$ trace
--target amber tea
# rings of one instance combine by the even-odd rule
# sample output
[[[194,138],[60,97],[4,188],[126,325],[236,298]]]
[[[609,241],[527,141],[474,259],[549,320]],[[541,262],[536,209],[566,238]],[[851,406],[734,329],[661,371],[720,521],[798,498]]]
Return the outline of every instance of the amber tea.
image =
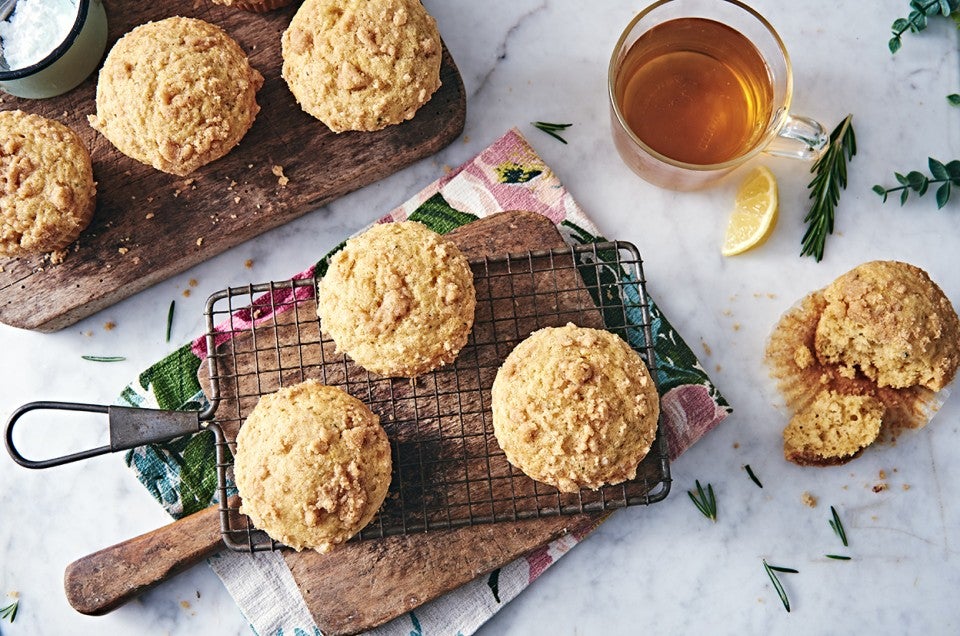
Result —
[[[760,141],[771,118],[773,94],[773,81],[767,65],[757,48],[737,30],[715,21],[703,18],[678,18],[655,26],[640,36],[623,58],[615,83],[615,96],[626,123],[639,139],[655,151],[676,161],[698,165],[718,164],[740,157]]]

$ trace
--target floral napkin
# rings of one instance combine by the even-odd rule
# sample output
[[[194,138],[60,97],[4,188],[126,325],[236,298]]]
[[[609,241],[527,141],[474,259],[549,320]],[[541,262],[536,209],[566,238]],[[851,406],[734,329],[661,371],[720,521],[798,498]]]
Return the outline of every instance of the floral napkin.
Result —
[[[553,173],[516,129],[510,131],[474,158],[437,181],[388,214],[381,222],[410,219],[422,222],[441,234],[484,216],[506,210],[529,210],[545,215],[555,223],[567,242],[574,245],[605,240]],[[552,542],[507,565],[372,631],[377,635],[470,634],[594,529],[593,523]],[[725,418],[732,410],[711,382],[693,353],[651,300],[651,309],[663,420],[672,460]],[[254,631],[261,636],[313,636],[320,633],[283,558],[277,553],[239,554],[226,549],[208,560],[249,620]],[[162,506],[176,519],[203,509],[214,503],[216,483],[214,445],[211,433],[202,432],[190,437],[134,449],[126,455],[126,462]],[[185,410],[202,408],[207,403],[196,377],[206,350],[205,338],[201,335],[146,370],[122,392],[117,403],[130,406]],[[289,298],[265,297],[254,302],[263,308],[289,308]],[[232,318],[233,330],[248,326],[254,312],[242,309]],[[330,254],[295,278],[324,274]],[[277,296],[297,293],[288,289],[274,292]],[[299,293],[309,294],[309,288],[299,288]],[[269,316],[256,312],[258,321]],[[230,336],[225,330],[220,341]]]

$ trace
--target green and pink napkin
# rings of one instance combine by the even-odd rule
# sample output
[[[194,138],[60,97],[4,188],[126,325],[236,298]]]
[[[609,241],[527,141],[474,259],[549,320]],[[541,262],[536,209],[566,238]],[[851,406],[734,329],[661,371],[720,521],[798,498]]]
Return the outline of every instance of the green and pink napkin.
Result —
[[[414,219],[442,233],[503,210],[527,210],[541,213],[555,223],[567,242],[574,245],[605,240],[554,174],[517,130],[511,130],[467,163],[438,180],[381,219],[385,222]],[[467,635],[474,631],[594,529],[593,525],[554,541],[513,562],[374,630],[374,634],[411,636],[424,634]],[[672,460],[677,457],[732,412],[692,352],[651,300],[651,311],[663,421]],[[320,633],[280,553],[243,554],[225,550],[208,560],[259,636],[314,636]],[[210,433],[199,433],[191,437],[135,449],[126,454],[126,462],[162,506],[175,518],[199,511],[215,501],[216,474],[213,439]],[[167,409],[200,409],[207,402],[197,380],[197,372],[207,350],[203,333],[198,338],[157,362],[124,389],[117,402],[121,405]],[[252,323],[271,319],[270,309],[289,310],[291,301],[312,297],[312,288],[279,290],[254,301],[256,307],[240,310],[231,318],[232,328],[220,329],[219,344]],[[293,279],[324,274],[330,254],[328,254]]]

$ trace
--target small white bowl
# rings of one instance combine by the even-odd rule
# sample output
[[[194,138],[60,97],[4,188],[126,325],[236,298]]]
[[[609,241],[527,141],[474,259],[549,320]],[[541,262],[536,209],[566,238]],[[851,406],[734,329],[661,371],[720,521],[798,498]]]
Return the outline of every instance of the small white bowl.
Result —
[[[64,40],[42,60],[24,68],[9,70],[4,61],[0,60],[0,89],[13,96],[34,99],[53,97],[65,93],[78,85],[88,77],[98,65],[106,47],[107,35],[107,20],[102,0],[78,0],[78,11],[76,21]]]

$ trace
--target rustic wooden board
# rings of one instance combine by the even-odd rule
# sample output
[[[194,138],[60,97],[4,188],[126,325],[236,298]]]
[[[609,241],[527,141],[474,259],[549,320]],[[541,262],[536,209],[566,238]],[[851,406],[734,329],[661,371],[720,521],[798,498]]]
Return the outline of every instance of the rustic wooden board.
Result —
[[[599,519],[594,515],[571,515],[464,527],[352,542],[325,556],[310,551],[283,553],[311,612],[324,634],[350,634],[372,628],[468,582],[570,531],[584,530]],[[427,454],[430,448],[415,441],[415,436],[433,436],[432,420],[444,421],[443,404],[454,394],[440,391],[436,415],[420,410],[414,426],[409,419],[409,393],[419,391],[406,381],[372,379],[332,351],[332,343],[321,342],[312,299],[250,331],[239,334],[216,351],[221,400],[216,415],[230,441],[260,395],[311,376],[352,391],[378,412],[396,447],[395,467]],[[529,307],[499,314],[500,303],[511,302],[488,276],[478,287],[478,323],[492,324],[500,316],[522,316],[503,321],[514,325],[492,337],[503,341],[494,355],[501,358],[533,328],[533,320],[564,323],[569,310],[583,326],[602,326],[602,319],[574,268],[564,272],[563,288],[577,287],[574,293],[556,296],[556,307]],[[512,212],[487,217],[454,231],[450,236],[470,258],[563,247],[565,243],[550,220],[537,214]],[[457,380],[456,409],[473,415],[480,392],[486,400],[499,360],[478,361],[464,358],[490,356],[477,342],[491,337],[480,334],[476,324],[471,342],[454,365],[477,369],[483,389],[477,393]],[[533,481],[521,475],[519,479],[495,488],[533,491],[533,499],[559,497],[554,489],[536,491]],[[479,457],[464,449],[461,463],[456,452],[448,470],[464,470],[469,474]],[[427,501],[436,495],[425,486],[419,491],[405,495]],[[379,516],[392,520],[397,503],[388,500]],[[467,416],[461,418],[462,430],[472,436],[476,421]],[[210,380],[204,367],[198,374],[206,392],[210,395]],[[447,370],[422,383],[440,385]],[[434,469],[442,485],[449,486],[442,473],[447,468]],[[395,473],[391,493],[404,488]],[[499,458],[486,458],[488,472],[498,471],[490,465]],[[423,521],[445,522],[425,512]],[[378,537],[376,523],[364,532]],[[480,439],[478,443],[496,446],[496,440]],[[478,269],[487,265],[473,261],[474,270],[479,279]],[[503,285],[515,285],[516,278],[503,279]],[[458,440],[444,439],[441,432],[440,445]]]
[[[108,50],[118,38],[138,24],[175,15],[198,17],[220,26],[239,42],[266,81],[257,98],[262,109],[249,133],[229,155],[202,168],[186,179],[166,174],[125,157],[86,123],[86,116],[95,111],[95,75],[68,94],[47,100],[24,100],[4,95],[0,109],[20,109],[54,118],[76,129],[91,151],[98,188],[96,217],[60,265],[52,265],[44,257],[0,260],[0,323],[47,332],[58,330],[257,235],[289,221],[440,150],[463,132],[466,108],[464,85],[449,51],[444,47],[440,89],[412,120],[374,133],[334,133],[300,109],[281,76],[280,38],[298,4],[266,14],[254,14],[216,5],[208,0],[170,0],[163,2],[105,0],[109,25]],[[282,188],[270,168],[280,164],[290,182]]]

